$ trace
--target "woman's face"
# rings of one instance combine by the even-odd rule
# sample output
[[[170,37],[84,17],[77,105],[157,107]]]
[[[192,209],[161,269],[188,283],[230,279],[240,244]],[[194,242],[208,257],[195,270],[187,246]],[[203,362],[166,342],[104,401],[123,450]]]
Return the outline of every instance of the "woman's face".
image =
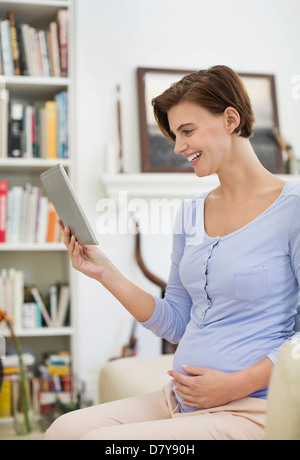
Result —
[[[231,136],[228,129],[225,112],[219,115],[213,114],[206,109],[193,102],[185,101],[171,108],[168,113],[168,117],[170,129],[175,137],[175,144],[174,153],[184,155],[194,168],[196,175],[200,177],[209,175],[213,173],[217,173],[224,164],[230,150]]]

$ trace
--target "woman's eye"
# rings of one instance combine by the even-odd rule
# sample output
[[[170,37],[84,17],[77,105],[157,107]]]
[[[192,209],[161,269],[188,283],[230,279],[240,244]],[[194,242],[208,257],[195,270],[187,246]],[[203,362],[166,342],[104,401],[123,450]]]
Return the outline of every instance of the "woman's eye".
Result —
[[[185,130],[184,129],[183,134],[188,136],[194,131],[192,130]]]

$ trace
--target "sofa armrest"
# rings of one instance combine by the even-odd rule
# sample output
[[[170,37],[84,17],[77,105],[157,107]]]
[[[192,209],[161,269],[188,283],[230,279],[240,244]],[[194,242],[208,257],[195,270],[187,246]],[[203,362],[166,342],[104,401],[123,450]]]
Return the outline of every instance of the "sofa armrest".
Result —
[[[267,411],[266,440],[300,440],[300,342],[292,341],[284,344],[279,353],[277,361],[273,371],[269,388]]]
[[[109,362],[103,367],[100,373],[99,384],[99,402],[102,403],[151,392],[159,390],[170,381],[170,377],[166,372],[172,368],[173,354],[167,354],[154,357],[130,357],[117,359]]]

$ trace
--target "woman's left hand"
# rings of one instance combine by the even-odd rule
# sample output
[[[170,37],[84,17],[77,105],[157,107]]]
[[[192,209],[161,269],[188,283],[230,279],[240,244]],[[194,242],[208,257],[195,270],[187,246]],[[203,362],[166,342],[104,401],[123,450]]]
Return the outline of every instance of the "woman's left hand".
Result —
[[[232,400],[231,397],[232,392],[230,375],[222,372],[210,369],[182,365],[182,368],[188,375],[175,371],[169,371],[168,374],[173,377],[173,382],[175,386],[175,393],[179,395],[183,400],[181,403],[189,407],[200,409],[206,409],[219,406],[226,404]]]

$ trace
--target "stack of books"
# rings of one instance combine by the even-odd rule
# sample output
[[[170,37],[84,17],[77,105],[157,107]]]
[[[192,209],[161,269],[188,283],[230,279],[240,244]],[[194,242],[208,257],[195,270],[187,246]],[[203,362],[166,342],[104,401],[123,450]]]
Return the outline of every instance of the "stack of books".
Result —
[[[80,401],[78,400],[79,392],[78,386],[74,379],[71,370],[71,358],[69,352],[60,352],[58,353],[50,354],[46,360],[45,365],[39,366],[40,380],[39,411],[41,415],[46,416],[52,408],[58,405],[63,407],[65,412],[79,408]]]
[[[20,401],[20,378],[19,357],[16,355],[9,355],[2,360],[3,366],[3,372],[4,376],[2,386],[0,393],[0,418],[9,418],[14,415],[14,413]],[[33,394],[32,395],[33,387],[33,375],[31,369],[35,362],[35,359],[33,355],[29,353],[23,353],[22,357],[24,365],[26,368],[28,377],[30,384],[30,388],[28,388],[27,400],[31,403]]]
[[[34,76],[57,77],[68,77],[68,41],[69,19],[67,10],[60,9],[57,14],[55,20],[51,22],[46,30],[39,30],[29,25],[23,23],[16,18],[13,11],[8,11],[5,19],[0,19],[0,75],[11,76],[15,75]]]

